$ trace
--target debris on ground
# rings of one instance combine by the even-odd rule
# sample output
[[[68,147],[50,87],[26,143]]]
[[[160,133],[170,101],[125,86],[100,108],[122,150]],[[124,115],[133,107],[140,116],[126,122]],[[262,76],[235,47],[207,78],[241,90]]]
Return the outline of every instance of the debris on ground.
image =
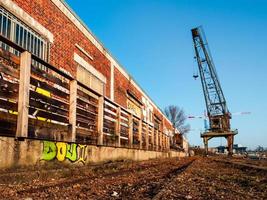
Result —
[[[43,170],[39,172],[37,177],[33,175],[29,175],[29,180],[25,179],[26,172],[1,174],[0,177],[5,177],[4,181],[0,181],[0,199],[103,199],[186,199],[267,199],[267,169],[263,167],[266,164],[260,164],[261,168],[257,167],[260,163],[254,163],[242,161],[209,157],[190,157],[180,159],[176,158],[151,160],[139,162],[126,161],[109,163],[95,166],[88,166],[65,169],[47,171]],[[14,179],[19,176],[22,180]],[[238,163],[243,163],[239,167]],[[37,172],[27,172],[30,174]],[[8,180],[8,176],[13,177]]]

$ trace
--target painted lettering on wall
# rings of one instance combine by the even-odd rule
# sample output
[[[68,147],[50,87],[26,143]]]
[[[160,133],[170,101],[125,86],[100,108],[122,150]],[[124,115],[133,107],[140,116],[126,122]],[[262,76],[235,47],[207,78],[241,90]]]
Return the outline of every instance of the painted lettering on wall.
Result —
[[[58,142],[44,141],[43,144],[43,150],[42,154],[41,159],[42,160],[50,161],[56,159],[61,162],[67,159],[68,160],[72,162],[80,162],[84,164],[87,159],[87,155],[86,157],[87,152],[86,149],[87,149],[87,145],[84,145],[72,143]]]
[[[132,100],[127,99],[127,109],[131,112],[133,112],[136,116],[141,117],[141,108],[136,105],[136,104],[131,101]]]

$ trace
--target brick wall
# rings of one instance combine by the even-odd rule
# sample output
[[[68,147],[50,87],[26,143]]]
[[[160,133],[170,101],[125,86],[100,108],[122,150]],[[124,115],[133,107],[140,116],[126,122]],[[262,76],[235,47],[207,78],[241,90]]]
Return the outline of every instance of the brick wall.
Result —
[[[13,0],[15,3],[30,15],[54,35],[54,42],[51,46],[50,57],[50,61],[52,65],[63,68],[70,72],[74,76],[76,76],[76,69],[77,65],[73,59],[74,52],[78,53],[82,57],[89,63],[105,76],[109,80],[110,80],[110,61],[92,44],[90,40],[86,38],[84,34],[49,0]],[[86,56],[79,50],[75,46],[75,44],[78,44],[93,57],[93,61]],[[106,89],[106,96],[110,98],[110,81],[107,80]]]
[[[127,90],[130,90],[133,95],[141,101],[142,95],[132,84],[131,81],[126,78],[119,70],[115,68],[114,71],[114,98],[115,102],[121,105],[126,108],[127,94]]]
[[[107,81],[105,91],[105,95],[110,98],[110,82],[111,76],[110,67],[111,63],[109,59],[76,27],[74,23],[70,21],[68,17],[63,14],[50,0],[11,0],[14,2],[38,22],[52,33],[54,37],[54,41],[50,49],[50,63],[56,67],[65,69],[71,73],[75,78],[77,65],[73,58],[74,52],[78,54],[86,61],[106,77]],[[127,92],[128,88],[141,102],[142,97],[142,93],[136,88],[131,83],[115,66],[114,71],[114,98],[115,102],[126,108]],[[77,44],[93,57],[93,61],[89,58],[74,45]],[[161,119],[163,118],[162,114],[154,107],[154,113]],[[165,119],[165,125],[171,128],[171,124]]]

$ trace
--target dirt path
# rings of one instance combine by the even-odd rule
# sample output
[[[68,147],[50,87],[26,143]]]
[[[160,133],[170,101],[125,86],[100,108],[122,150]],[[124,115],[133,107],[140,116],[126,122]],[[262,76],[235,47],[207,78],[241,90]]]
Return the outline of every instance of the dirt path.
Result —
[[[19,199],[23,198],[40,199],[266,199],[267,192],[267,171],[244,167],[240,168],[209,158],[189,158],[179,159],[175,158],[170,159],[153,160],[141,162],[126,162],[110,163],[98,166],[91,167],[73,168],[66,171],[62,170],[55,173],[55,170],[47,171],[47,177],[42,173],[39,177],[27,182],[15,183],[5,183],[0,185],[0,197],[3,199]],[[57,174],[53,177],[51,173]]]

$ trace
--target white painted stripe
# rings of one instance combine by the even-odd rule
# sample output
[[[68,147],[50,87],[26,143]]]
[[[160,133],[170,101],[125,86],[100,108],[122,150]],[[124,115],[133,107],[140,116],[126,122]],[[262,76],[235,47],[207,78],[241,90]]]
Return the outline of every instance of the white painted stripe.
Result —
[[[118,115],[114,112],[106,108],[103,110],[111,114],[112,115],[116,116]]]
[[[121,125],[128,128],[129,127],[128,124],[121,122],[120,121],[120,125]]]
[[[126,121],[128,121],[128,119],[122,116],[120,116],[120,118]]]
[[[104,103],[109,106],[115,109],[117,109],[117,107],[109,102],[107,101],[104,102]]]
[[[116,120],[108,116],[104,116],[104,119],[106,119],[113,122],[116,122]]]
[[[126,112],[127,111],[121,110],[121,114],[122,113],[125,115],[130,115]]]
[[[128,140],[128,138],[123,136],[120,136],[120,139],[123,139]]]
[[[102,133],[109,136],[113,136],[113,134],[108,133],[104,132]]]

